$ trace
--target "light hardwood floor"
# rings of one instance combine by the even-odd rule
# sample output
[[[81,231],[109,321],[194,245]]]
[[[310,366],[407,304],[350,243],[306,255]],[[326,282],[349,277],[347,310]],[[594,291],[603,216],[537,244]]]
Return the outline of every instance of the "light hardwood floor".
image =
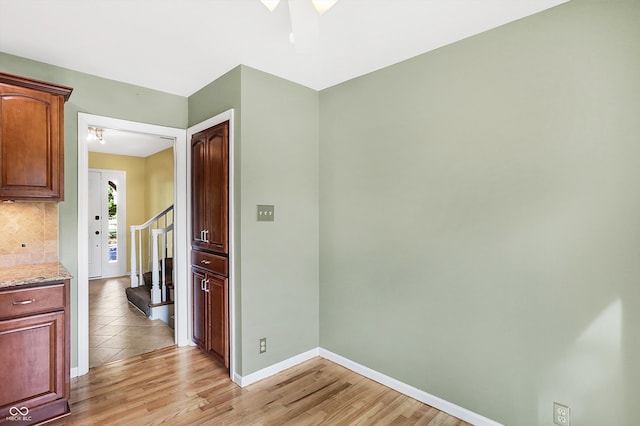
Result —
[[[56,426],[65,425],[250,425],[405,425],[460,426],[468,424],[348,370],[325,359],[316,358],[242,389],[229,380],[226,370],[196,347],[170,347],[92,368],[87,375],[72,379],[71,388],[71,416],[49,423]]]

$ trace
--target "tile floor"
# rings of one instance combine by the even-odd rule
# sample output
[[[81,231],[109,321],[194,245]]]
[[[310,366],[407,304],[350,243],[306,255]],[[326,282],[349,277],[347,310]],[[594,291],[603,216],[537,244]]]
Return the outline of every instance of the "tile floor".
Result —
[[[124,289],[129,285],[129,277],[90,280],[89,285],[89,362],[90,368],[169,346],[174,345],[174,335],[173,330],[160,320],[150,320],[141,312],[127,301]]]

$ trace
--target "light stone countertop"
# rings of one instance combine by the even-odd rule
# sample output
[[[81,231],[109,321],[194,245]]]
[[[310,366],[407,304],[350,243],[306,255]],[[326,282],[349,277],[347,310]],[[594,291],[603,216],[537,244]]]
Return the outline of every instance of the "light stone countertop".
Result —
[[[53,281],[58,281],[73,278],[67,270],[61,263],[46,263],[44,264],[21,265],[8,267],[0,267],[0,289],[5,288],[28,284],[35,284]]]

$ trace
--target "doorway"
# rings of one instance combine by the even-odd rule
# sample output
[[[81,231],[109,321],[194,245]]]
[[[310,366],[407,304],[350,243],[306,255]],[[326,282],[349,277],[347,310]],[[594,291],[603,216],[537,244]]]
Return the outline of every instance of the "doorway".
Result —
[[[151,315],[151,264],[146,262],[151,246],[148,233],[136,233],[136,239],[126,233],[127,229],[147,222],[160,211],[173,208],[174,180],[173,141],[160,136],[99,127],[94,131],[100,136],[86,141],[89,150],[88,191],[89,305],[89,368],[154,350],[174,344],[174,334],[168,313],[162,321],[156,321]],[[140,293],[131,293],[132,275],[143,279],[144,285],[136,288]],[[145,259],[145,263],[141,262],[127,270],[136,251]],[[173,284],[173,270],[166,270],[168,281]],[[161,309],[172,312],[174,307],[172,302]]]
[[[89,279],[119,277],[126,275],[126,188],[126,172],[121,170],[90,169],[88,173],[88,219],[89,226],[88,233]]]
[[[188,275],[187,251],[183,248],[187,246],[186,213],[187,209],[186,198],[186,137],[185,130],[99,116],[78,112],[78,293],[77,341],[78,347],[78,366],[71,370],[71,377],[87,374],[89,367],[89,234],[89,206],[88,202],[89,188],[88,146],[87,140],[96,129],[110,129],[121,131],[159,135],[172,141],[174,162],[174,213],[176,218],[174,227],[176,250],[173,263],[175,280],[174,296],[175,300],[175,343],[181,346],[188,345],[190,341],[187,329],[189,325],[187,289]]]

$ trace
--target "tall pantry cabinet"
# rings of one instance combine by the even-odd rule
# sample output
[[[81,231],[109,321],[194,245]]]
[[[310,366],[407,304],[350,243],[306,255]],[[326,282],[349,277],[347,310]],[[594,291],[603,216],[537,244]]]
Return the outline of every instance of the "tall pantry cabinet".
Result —
[[[221,361],[229,368],[229,233],[229,122],[227,121],[193,135],[191,140],[192,232],[191,245],[192,249],[191,266],[193,305],[193,340],[205,351]]]

